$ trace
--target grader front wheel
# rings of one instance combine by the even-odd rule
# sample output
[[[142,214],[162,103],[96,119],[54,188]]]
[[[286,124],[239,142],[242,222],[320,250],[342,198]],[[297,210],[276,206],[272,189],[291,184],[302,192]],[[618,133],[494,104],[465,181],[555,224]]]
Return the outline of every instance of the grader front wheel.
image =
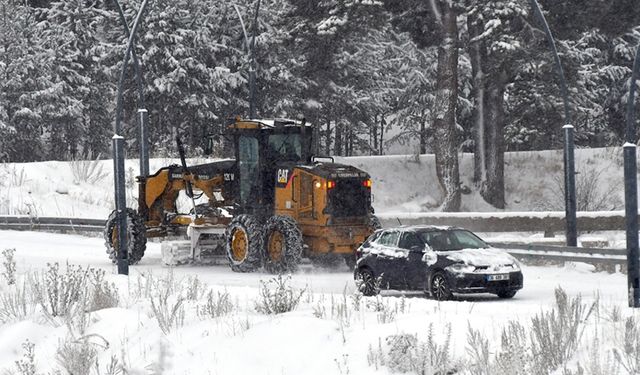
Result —
[[[262,237],[261,225],[253,215],[239,215],[234,218],[228,226],[226,230],[226,250],[230,265],[232,270],[236,272],[252,272],[256,270],[260,267],[262,259],[261,252],[263,242]]]

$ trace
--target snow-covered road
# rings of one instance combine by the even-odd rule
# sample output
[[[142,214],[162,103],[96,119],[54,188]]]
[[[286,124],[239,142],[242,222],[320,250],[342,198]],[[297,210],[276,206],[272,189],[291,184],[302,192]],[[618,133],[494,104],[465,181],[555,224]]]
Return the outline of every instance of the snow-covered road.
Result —
[[[440,302],[425,298],[419,293],[383,292],[382,303],[396,311],[390,321],[381,320],[381,313],[367,305],[380,300],[366,298],[360,310],[351,309],[348,317],[341,317],[338,311],[340,300],[350,306],[354,289],[352,273],[345,267],[333,272],[307,268],[291,276],[293,285],[308,291],[296,311],[275,316],[265,316],[254,309],[261,280],[271,279],[272,275],[262,272],[247,274],[234,273],[226,266],[179,266],[172,270],[177,279],[194,275],[214,291],[227,291],[236,302],[236,311],[229,316],[204,320],[198,317],[192,305],[188,305],[184,326],[164,335],[150,310],[148,299],[126,299],[120,308],[99,310],[93,314],[88,331],[108,340],[110,347],[99,352],[101,364],[107,363],[111,356],[127,352],[129,373],[142,374],[151,367],[168,363],[164,374],[390,374],[389,367],[372,365],[371,355],[388,336],[409,333],[423,340],[431,328],[439,338],[451,327],[451,352],[459,359],[466,355],[468,327],[475,328],[488,338],[493,352],[500,345],[502,332],[510,321],[517,321],[528,327],[534,315],[550,310],[554,304],[556,287],[561,286],[570,297],[582,295],[585,303],[599,298],[600,308],[594,325],[590,325],[589,338],[595,333],[604,337],[603,355],[618,342],[611,327],[620,327],[623,316],[638,315],[627,307],[626,276],[620,273],[593,272],[593,267],[583,264],[567,264],[562,267],[523,267],[524,287],[513,300],[501,300],[491,295],[469,296],[454,301]],[[169,269],[161,264],[159,243],[149,243],[147,252],[140,264],[132,267],[130,279],[115,276],[116,270],[106,256],[102,238],[35,232],[0,231],[0,249],[15,248],[18,274],[45,269],[47,263],[55,262],[103,268],[125,293],[138,286],[138,276],[149,271],[161,278]],[[56,370],[56,350],[67,335],[65,328],[47,325],[36,315],[26,320],[0,324],[0,369],[10,369],[23,353],[20,345],[27,339],[36,344],[38,374]],[[579,351],[576,357],[583,361],[589,360],[589,352]],[[612,321],[605,317],[614,316],[615,311],[622,317]]]
[[[601,300],[622,303],[626,302],[626,276],[622,274],[593,273],[590,265],[569,263],[564,267],[523,267],[524,279],[524,287],[513,301],[498,301],[492,296],[485,295],[464,297],[465,301],[490,301],[501,304],[506,303],[512,308],[516,305],[546,305],[553,301],[555,287],[562,286],[570,296],[580,294],[587,298],[599,291]],[[115,266],[111,264],[105,252],[102,238],[94,238],[72,235],[36,232],[0,231],[0,249],[15,248],[16,252],[18,272],[24,272],[30,269],[40,269],[53,262],[66,263],[103,268],[109,272],[117,273]],[[231,271],[227,265],[204,265],[200,266],[186,265],[173,268],[174,275],[181,276],[197,275],[201,280],[209,284],[227,287],[259,287],[259,280],[271,277],[268,273],[262,272],[244,274]],[[344,266],[335,271],[305,267],[292,277],[294,284],[300,287],[306,286],[315,293],[343,293],[346,287],[347,292],[353,292],[354,288],[352,273]],[[149,242],[143,260],[137,265],[131,267],[131,274],[149,271],[158,274],[169,270],[161,263],[159,243]],[[399,293],[386,293],[393,296]]]

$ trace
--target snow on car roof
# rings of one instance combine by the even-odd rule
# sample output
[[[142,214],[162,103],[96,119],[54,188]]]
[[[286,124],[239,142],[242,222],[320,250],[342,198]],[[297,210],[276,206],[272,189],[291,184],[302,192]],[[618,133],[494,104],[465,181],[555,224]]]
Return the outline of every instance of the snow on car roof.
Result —
[[[385,230],[414,230],[412,231],[419,230],[449,230],[458,229],[464,230],[466,229],[457,227],[449,226],[444,226],[432,225],[422,224],[419,224],[415,225],[403,225],[396,227],[389,228],[385,228]]]

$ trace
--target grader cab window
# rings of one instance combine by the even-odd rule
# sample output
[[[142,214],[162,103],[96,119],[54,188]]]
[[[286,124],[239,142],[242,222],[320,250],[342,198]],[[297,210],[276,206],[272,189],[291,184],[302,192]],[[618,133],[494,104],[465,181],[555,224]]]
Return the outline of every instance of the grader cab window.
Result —
[[[242,203],[247,204],[253,199],[252,192],[257,191],[259,180],[259,171],[258,167],[259,163],[259,146],[257,138],[252,137],[240,136],[238,144],[240,184],[240,198]]]
[[[268,140],[271,157],[276,160],[283,161],[299,161],[302,157],[302,150],[300,134],[274,134],[269,136]]]

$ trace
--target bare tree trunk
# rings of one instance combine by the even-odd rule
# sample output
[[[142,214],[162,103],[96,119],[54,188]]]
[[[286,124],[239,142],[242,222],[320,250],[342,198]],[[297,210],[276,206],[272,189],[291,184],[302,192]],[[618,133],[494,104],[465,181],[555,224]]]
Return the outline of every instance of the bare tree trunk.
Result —
[[[376,114],[374,117],[373,125],[371,126],[370,135],[370,139],[369,148],[370,150],[369,155],[372,155],[374,150],[377,152],[377,128],[378,124],[377,123],[377,119],[378,115]]]
[[[499,69],[489,82],[488,93],[489,110],[486,127],[487,150],[486,157],[486,180],[483,184],[481,190],[481,194],[486,201],[495,207],[501,209],[505,207],[504,180],[504,149],[505,149],[503,132],[505,123],[504,104],[504,98],[505,88],[508,77],[505,69]]]
[[[331,126],[331,121],[329,117],[328,119],[327,117],[325,137],[326,135],[325,152],[326,156],[332,155],[331,154],[331,133],[332,135]]]
[[[436,162],[436,171],[440,184],[444,191],[445,196],[441,206],[442,211],[459,211],[461,200],[457,148],[456,125],[456,108],[458,93],[457,69],[458,59],[458,29],[456,21],[456,13],[450,1],[442,1],[440,10],[442,18],[442,41],[438,48],[438,57],[436,93],[434,108],[434,147]]]
[[[334,154],[337,156],[341,156],[343,147],[342,148],[343,142],[343,125],[339,122],[337,120],[335,127],[335,135],[334,150]]]
[[[420,124],[419,145],[419,150],[420,154],[426,154],[427,150],[426,149],[427,144],[426,123],[427,119],[425,115],[425,111],[423,108],[421,112]]]
[[[383,155],[384,153],[383,147],[384,143],[384,134],[386,123],[386,121],[384,115],[385,114],[381,114],[380,128],[380,132],[379,145],[378,143],[379,149],[379,155]]]
[[[486,96],[485,98],[486,83],[483,63],[486,64],[486,47],[483,40],[476,41],[472,40],[482,34],[484,26],[480,20],[473,16],[469,16],[467,23],[471,41],[470,46],[470,57],[472,68],[473,90],[472,95],[474,99],[473,120],[474,126],[473,130],[474,148],[474,171],[473,180],[477,186],[481,186],[486,179],[485,158],[486,154],[485,139]]]

